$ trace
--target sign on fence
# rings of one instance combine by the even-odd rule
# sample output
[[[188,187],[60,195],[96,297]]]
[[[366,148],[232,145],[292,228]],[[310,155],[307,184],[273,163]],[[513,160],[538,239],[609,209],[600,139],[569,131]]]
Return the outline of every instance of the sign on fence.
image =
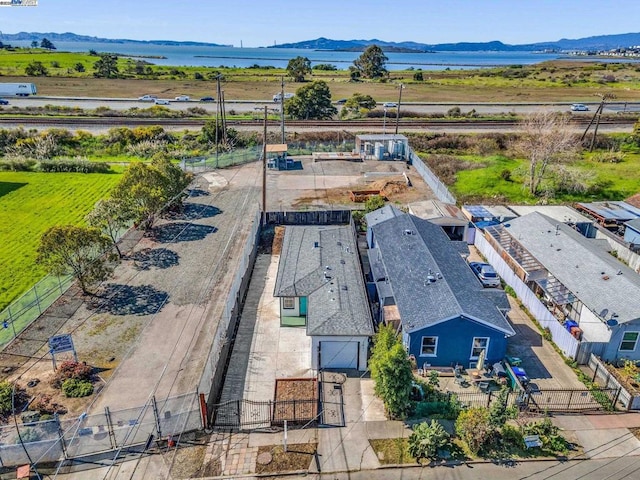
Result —
[[[78,361],[71,334],[63,334],[55,336],[49,338],[48,343],[50,350],[48,351],[52,354],[52,358],[54,370],[57,368],[56,365],[55,355],[58,354],[67,352],[72,351],[76,362]]]

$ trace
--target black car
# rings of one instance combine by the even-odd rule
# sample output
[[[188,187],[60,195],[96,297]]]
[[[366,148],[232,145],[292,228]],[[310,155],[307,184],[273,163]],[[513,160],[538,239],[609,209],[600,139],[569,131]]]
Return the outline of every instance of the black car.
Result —
[[[9,103],[9,101],[3,98],[0,98],[0,105],[8,105]]]
[[[345,98],[341,99],[340,99],[336,101],[336,104],[341,105],[346,103],[347,101],[347,99],[343,99]]]
[[[207,97],[203,97],[199,100],[202,102],[215,102],[215,98],[214,97],[206,96]]]

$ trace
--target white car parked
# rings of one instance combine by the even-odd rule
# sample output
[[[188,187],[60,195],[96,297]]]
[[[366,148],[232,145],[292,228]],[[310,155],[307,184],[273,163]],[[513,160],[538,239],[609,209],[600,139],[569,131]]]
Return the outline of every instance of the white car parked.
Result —
[[[570,108],[572,112],[573,111],[589,111],[589,107],[583,104],[572,104]]]
[[[154,102],[157,98],[157,96],[156,95],[152,95],[146,94],[148,95],[144,95],[138,98],[139,101],[143,101]]]
[[[154,103],[157,105],[169,105],[170,103],[170,101],[166,99],[155,99]]]
[[[182,101],[186,102],[190,100],[190,97],[186,95],[182,95],[175,97],[175,101]]]

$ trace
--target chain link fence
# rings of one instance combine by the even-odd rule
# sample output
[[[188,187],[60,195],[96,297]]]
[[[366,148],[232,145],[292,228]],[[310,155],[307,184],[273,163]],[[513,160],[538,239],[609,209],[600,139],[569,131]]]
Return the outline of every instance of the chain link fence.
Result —
[[[202,429],[203,425],[197,392],[174,397],[158,400],[152,397],[146,405],[136,408],[117,410],[105,409],[104,413],[88,415],[84,414],[75,419],[61,419],[57,416],[45,421],[19,423],[0,427],[0,465],[6,467],[33,463],[54,462],[137,446],[150,445],[155,441],[175,437],[185,432]]]

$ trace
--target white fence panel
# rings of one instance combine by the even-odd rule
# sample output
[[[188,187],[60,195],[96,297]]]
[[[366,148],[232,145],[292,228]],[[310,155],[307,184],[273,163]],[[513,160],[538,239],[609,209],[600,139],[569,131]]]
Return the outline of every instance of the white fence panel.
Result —
[[[479,231],[475,237],[475,245],[506,283],[513,288],[521,302],[544,328],[549,328],[554,343],[561,349],[565,356],[575,359],[579,348],[579,343],[556,319],[522,280],[518,277]]]
[[[430,169],[422,159],[409,147],[409,157],[413,166],[429,186],[439,200],[445,203],[456,204],[456,199],[442,182]]]
[[[617,380],[608,370],[601,360],[591,353],[587,366],[595,372],[595,378],[606,388],[619,388],[620,392],[618,400],[627,410],[640,410],[640,397],[631,395]]]

